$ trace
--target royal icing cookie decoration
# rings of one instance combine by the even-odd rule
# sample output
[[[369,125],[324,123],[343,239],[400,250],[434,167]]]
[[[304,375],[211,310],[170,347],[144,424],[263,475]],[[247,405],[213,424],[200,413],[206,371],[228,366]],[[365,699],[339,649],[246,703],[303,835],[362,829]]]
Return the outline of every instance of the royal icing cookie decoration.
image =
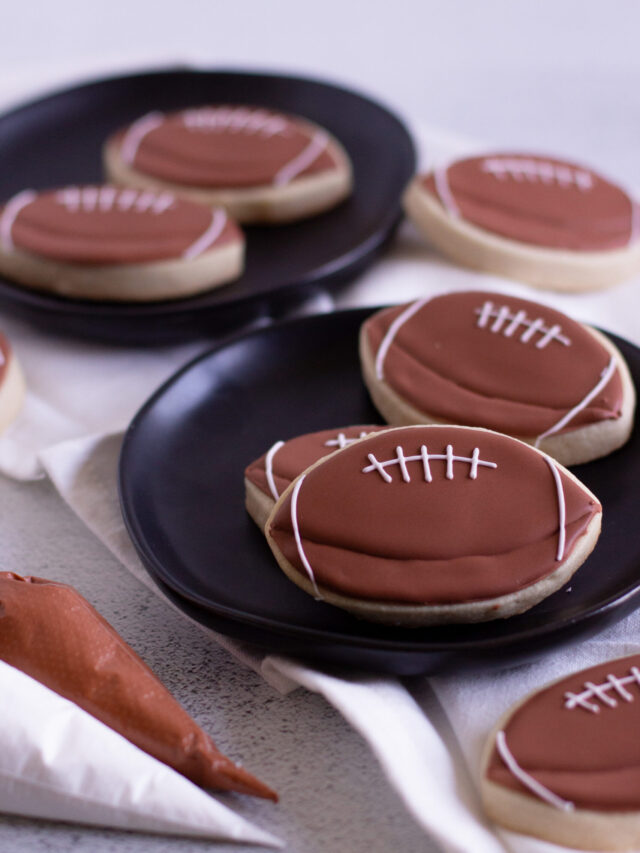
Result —
[[[76,590],[64,584],[33,577],[24,578],[9,572],[0,572],[0,658],[81,707],[139,747],[203,787],[235,791],[272,799],[277,797],[268,787],[219,752],[211,738],[199,727],[127,644]]]
[[[414,607],[470,606],[475,619],[512,615],[502,610],[506,597],[521,592],[558,572],[573,552],[583,549],[599,524],[600,505],[593,495],[551,459],[520,442],[488,431],[459,427],[417,426],[387,430],[368,436],[319,461],[300,476],[279,499],[267,523],[266,535],[283,570],[296,582],[306,578],[316,596],[332,602],[332,595],[350,602],[370,604],[375,617],[376,605],[389,605]]]
[[[627,246],[638,239],[639,219],[637,205],[625,190],[589,169],[556,159],[514,154],[495,155],[459,160],[423,178],[423,186],[435,195],[448,212],[490,232],[518,241],[539,246],[576,251],[604,251]]]
[[[128,264],[173,259],[192,259],[232,241],[241,240],[240,232],[223,209],[212,210],[204,206],[178,199],[171,194],[118,188],[107,185],[74,187],[40,193],[25,190],[6,203],[0,217],[0,238],[4,252],[20,250],[57,261],[87,264]]]
[[[326,132],[281,114],[255,108],[219,106],[188,110],[171,114],[153,113],[138,120],[122,135],[121,152],[123,160],[138,171],[174,183],[202,187],[245,187],[287,183],[302,175],[312,174],[336,167],[328,146],[329,138]]]
[[[405,194],[404,205],[408,215],[430,243],[455,261],[470,267],[554,290],[573,291],[603,289],[640,271],[640,211],[637,200],[623,187],[605,178],[592,169],[553,157],[514,153],[493,153],[458,160],[414,178]]]
[[[499,822],[514,829],[573,846],[590,849],[636,849],[640,844],[640,756],[637,733],[640,722],[640,654],[597,665],[562,679],[530,695],[500,722],[489,741],[484,763],[483,796],[490,815]]]
[[[0,210],[0,273],[21,284],[69,297],[98,300],[143,301],[184,297],[227,283],[240,275],[244,261],[244,236],[225,209],[182,199],[167,190],[120,188],[109,184],[76,186],[38,193],[28,189],[11,198]]]
[[[444,422],[481,426],[514,435],[547,450],[566,464],[593,458],[624,443],[630,431],[635,397],[621,354],[601,336],[559,312],[542,305],[517,298],[479,292],[452,293],[378,312],[365,322],[361,335],[361,356],[365,381],[378,408],[391,423]],[[580,429],[600,424],[598,439],[594,447],[554,445],[553,440],[565,435],[568,440]],[[612,433],[608,447],[601,442],[602,424],[608,424]]]
[[[368,426],[352,426],[309,433],[284,441],[276,441],[265,454],[250,464],[245,471],[245,485],[247,492],[247,509],[261,528],[274,504],[294,479],[319,459],[339,449],[346,447],[369,434],[388,427]]]
[[[222,204],[241,222],[270,222],[289,221],[318,213],[338,203],[351,192],[351,167],[346,153],[328,131],[303,119],[258,107],[226,105],[211,105],[171,113],[151,112],[107,140],[104,163],[110,178],[116,183],[142,187],[162,187],[210,204]]]

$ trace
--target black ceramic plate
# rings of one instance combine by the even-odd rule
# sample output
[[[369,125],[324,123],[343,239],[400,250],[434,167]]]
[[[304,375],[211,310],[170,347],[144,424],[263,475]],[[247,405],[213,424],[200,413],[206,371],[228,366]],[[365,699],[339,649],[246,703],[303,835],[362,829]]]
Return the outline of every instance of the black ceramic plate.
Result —
[[[628,613],[640,603],[640,538],[637,534],[637,491],[640,480],[640,430],[636,430],[626,447],[604,459],[574,468],[577,474],[604,504],[603,532],[591,556],[566,587],[526,613],[502,622],[417,629],[399,629],[369,624],[304,594],[282,574],[258,529],[244,510],[243,468],[276,441],[309,431],[358,423],[380,422],[361,382],[357,352],[357,330],[371,309],[313,317],[278,325],[235,339],[191,363],[160,389],[135,418],[125,438],[120,463],[121,500],[126,524],[142,559],[154,579],[190,615],[219,631],[286,653],[402,674],[502,665],[535,658],[556,645],[584,638]],[[640,349],[614,338],[628,361],[637,386],[640,382]]]
[[[110,133],[152,109],[169,110],[211,102],[240,102],[268,106],[308,117],[331,131],[343,143],[354,165],[355,190],[352,197],[334,210],[300,223],[275,227],[246,229],[248,241],[247,264],[243,277],[229,285],[189,299],[140,305],[103,303],[67,299],[18,287],[0,278],[0,306],[59,331],[126,342],[156,342],[223,330],[263,315],[282,313],[318,288],[343,283],[370,262],[391,235],[400,215],[400,196],[415,168],[413,143],[400,119],[376,102],[340,87],[308,79],[263,74],[179,69],[106,79],[53,94],[0,116],[0,201],[27,187],[40,188],[101,180],[101,145]]]

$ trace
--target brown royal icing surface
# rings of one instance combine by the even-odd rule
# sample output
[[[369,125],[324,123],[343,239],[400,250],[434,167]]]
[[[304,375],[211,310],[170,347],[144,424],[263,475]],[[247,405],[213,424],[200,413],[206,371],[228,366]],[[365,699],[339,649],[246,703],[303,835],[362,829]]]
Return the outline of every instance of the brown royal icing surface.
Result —
[[[139,171],[172,183],[202,187],[235,188],[287,183],[294,178],[318,173],[336,167],[336,161],[327,147],[329,137],[323,130],[290,116],[259,108],[243,106],[208,106],[169,114],[153,113],[143,117],[116,137],[122,159]]]
[[[21,206],[14,218],[12,214],[13,199],[6,204],[0,216],[8,228],[10,241],[15,246],[32,254],[64,262],[101,265],[150,262],[171,259],[196,257],[204,252],[242,238],[240,230],[224,211],[176,198],[170,194],[130,189],[117,189],[111,185],[74,187],[35,194],[30,202]]]
[[[529,438],[538,436],[553,427],[594,389],[611,360],[611,355],[583,326],[563,314],[540,304],[494,293],[463,292],[443,295],[430,300],[399,327],[381,363],[383,378],[397,393],[419,410],[447,422],[481,426]],[[616,367],[611,377],[599,393],[566,424],[558,433],[603,420],[621,417],[622,382]],[[374,360],[391,325],[408,307],[400,306],[380,311],[365,322],[365,332]],[[481,326],[481,310],[491,302],[491,313]],[[522,341],[538,318],[544,323],[526,340]],[[560,326],[556,336],[544,343],[545,331]],[[517,326],[513,322],[519,311],[525,312]],[[569,341],[568,345],[557,339],[557,335]]]
[[[441,604],[486,599],[510,593],[538,581],[558,568],[559,522],[559,497],[553,473],[545,457],[526,445],[502,435],[450,426],[398,428],[370,436],[329,457],[306,474],[297,495],[296,515],[303,549],[318,585],[357,598],[393,602]],[[558,469],[566,509],[564,557],[568,555],[601,505]],[[277,511],[269,531],[287,560],[303,575],[308,575],[296,544],[292,519],[292,489]],[[397,462],[385,468],[392,481],[388,483],[377,470],[363,471],[371,464],[370,453],[380,462],[397,459],[397,446],[406,457],[419,455],[424,444],[429,454],[445,455],[449,444],[454,455],[467,459],[451,463],[452,478],[447,479],[447,460],[429,459],[431,482],[426,481],[422,461],[405,462],[410,482],[403,478],[402,466]],[[498,467],[478,466],[475,480],[470,475],[474,449],[479,448],[479,458]]]
[[[299,436],[282,443],[271,455],[270,461],[273,481],[277,494],[273,494],[268,480],[266,468],[269,451],[250,464],[245,471],[246,478],[272,499],[276,500],[297,476],[321,458],[351,443],[361,437],[363,433],[368,434],[388,427],[361,425],[314,432]]]
[[[440,172],[430,173],[422,178],[422,187],[437,197],[450,212],[483,229],[520,242],[557,249],[595,251],[622,248],[637,238],[634,205],[626,191],[588,168],[554,158],[519,153],[496,153],[459,160]]]
[[[12,354],[11,347],[7,338],[0,332],[0,385],[5,377]]]
[[[555,795],[581,808],[608,811],[637,811],[640,807],[640,673],[635,677],[632,667],[640,668],[640,654],[601,664],[574,674],[535,694],[516,710],[504,729],[508,749],[521,769]],[[491,781],[533,797],[537,796],[515,777],[494,747],[485,773]],[[597,687],[605,685],[604,699],[595,695],[588,682]],[[592,709],[574,703],[566,694],[578,696]],[[624,680],[618,689],[608,681],[610,675]]]
[[[142,749],[203,787],[235,791],[275,799],[276,795],[267,787],[218,751],[210,737],[195,723],[137,655],[87,601],[70,586],[34,577],[23,578],[10,572],[0,572],[0,658],[75,703]]]

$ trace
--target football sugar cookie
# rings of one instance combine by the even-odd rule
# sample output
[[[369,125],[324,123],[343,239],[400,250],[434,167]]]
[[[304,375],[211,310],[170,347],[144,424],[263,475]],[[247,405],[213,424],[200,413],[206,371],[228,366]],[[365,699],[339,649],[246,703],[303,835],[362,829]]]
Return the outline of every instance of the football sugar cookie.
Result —
[[[241,222],[270,223],[286,222],[314,215],[333,207],[349,195],[352,187],[352,170],[348,156],[335,138],[325,130],[303,119],[260,108],[244,106],[206,106],[173,113],[152,112],[142,117],[127,128],[118,132],[107,141],[104,153],[105,168],[110,179],[115,183],[144,188],[169,190],[208,204],[222,205]]]
[[[245,470],[245,490],[247,511],[262,530],[275,503],[293,480],[317,460],[362,438],[368,434],[389,428],[368,425],[346,427],[309,433],[286,441],[276,441],[266,453],[250,464]]]
[[[22,407],[25,391],[25,383],[19,363],[7,338],[0,333],[0,431],[4,430],[16,417]]]
[[[640,654],[607,662],[573,674],[532,693],[513,708],[501,719],[490,737],[484,754],[481,787],[485,808],[492,819],[510,829],[574,848],[623,851],[640,850]]]
[[[22,284],[69,297],[98,300],[142,301],[181,298],[228,282],[241,275],[244,259],[244,239],[241,232],[225,211],[177,198],[171,193],[103,186],[75,186],[39,193],[28,189],[11,198],[0,210],[0,273]]]
[[[595,290],[612,285],[640,271],[640,216],[637,202],[626,190],[588,168],[554,158],[524,154],[498,153],[458,160],[430,173],[415,176],[405,195],[404,203],[407,214],[432,245],[457,262],[476,269],[527,282],[535,286],[566,291]]]
[[[483,429],[432,425],[388,429],[368,436],[318,461],[301,475],[281,494],[264,528],[270,546],[283,572],[307,593],[368,620],[410,626],[483,621],[507,617],[526,610],[560,588],[587,558],[599,535],[602,509],[597,499],[574,476],[548,456],[515,439]]]
[[[579,464],[607,454],[626,442],[632,430],[635,404],[634,387],[624,357],[607,337],[542,304],[494,293],[461,291],[382,310],[368,319],[361,328],[360,351],[364,380],[376,406],[390,424],[451,423],[485,427],[515,436],[549,453],[564,465]]]

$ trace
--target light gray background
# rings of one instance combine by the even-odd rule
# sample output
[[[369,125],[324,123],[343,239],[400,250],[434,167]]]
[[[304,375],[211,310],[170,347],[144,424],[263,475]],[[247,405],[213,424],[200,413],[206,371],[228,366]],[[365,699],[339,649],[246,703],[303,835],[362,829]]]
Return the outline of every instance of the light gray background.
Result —
[[[279,70],[328,77],[379,97],[410,118],[497,145],[568,154],[624,181],[640,187],[640,4],[631,0],[541,0],[527,3],[505,0],[436,2],[364,0],[199,2],[187,0],[169,4],[152,0],[58,0],[54,3],[41,1],[4,7],[0,63],[0,102],[6,104],[74,80],[116,70],[173,62]],[[244,814],[287,839],[290,851],[365,853],[436,851],[405,812],[362,742],[321,698],[301,692],[281,698],[252,673],[246,671],[140,586],[83,527],[45,482],[23,485],[0,479],[0,531],[4,568],[73,582],[122,633],[230,755],[242,760],[283,794],[280,806],[229,798]],[[205,849],[205,844],[78,829],[13,819],[0,819],[0,849],[8,851],[83,851],[101,853],[117,849],[154,853]]]

